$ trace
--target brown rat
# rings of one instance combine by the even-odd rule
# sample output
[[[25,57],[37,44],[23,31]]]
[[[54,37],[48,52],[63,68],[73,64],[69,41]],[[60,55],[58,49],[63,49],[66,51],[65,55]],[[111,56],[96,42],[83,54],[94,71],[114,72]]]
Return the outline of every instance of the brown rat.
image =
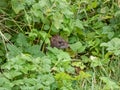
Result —
[[[61,37],[59,35],[55,35],[51,37],[50,42],[51,43],[51,47],[54,47],[62,49],[68,48],[68,44],[67,41],[66,41]]]

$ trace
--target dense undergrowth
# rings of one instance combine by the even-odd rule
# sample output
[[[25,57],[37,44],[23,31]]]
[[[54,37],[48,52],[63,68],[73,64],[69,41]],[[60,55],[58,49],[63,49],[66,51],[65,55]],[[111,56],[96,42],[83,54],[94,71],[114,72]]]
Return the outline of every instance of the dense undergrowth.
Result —
[[[1,0],[0,3],[0,90],[120,90],[120,44],[120,4],[119,0]],[[70,47],[64,50],[50,47],[50,38],[58,33],[62,37],[68,42]]]

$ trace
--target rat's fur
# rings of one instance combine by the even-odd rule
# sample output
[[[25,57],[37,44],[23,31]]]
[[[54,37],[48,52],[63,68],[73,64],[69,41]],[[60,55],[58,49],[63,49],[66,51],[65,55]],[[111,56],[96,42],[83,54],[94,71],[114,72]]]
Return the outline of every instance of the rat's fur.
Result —
[[[62,38],[58,35],[53,35],[55,36],[51,37],[50,41],[51,43],[51,47],[54,47],[63,49],[68,48],[68,43]]]

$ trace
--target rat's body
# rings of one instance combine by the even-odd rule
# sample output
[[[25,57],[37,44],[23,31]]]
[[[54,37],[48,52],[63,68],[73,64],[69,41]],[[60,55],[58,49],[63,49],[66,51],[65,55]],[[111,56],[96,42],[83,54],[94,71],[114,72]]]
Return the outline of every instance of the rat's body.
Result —
[[[68,43],[62,38],[58,35],[53,35],[55,36],[51,37],[50,41],[51,45],[51,47],[54,47],[63,49],[68,48]]]

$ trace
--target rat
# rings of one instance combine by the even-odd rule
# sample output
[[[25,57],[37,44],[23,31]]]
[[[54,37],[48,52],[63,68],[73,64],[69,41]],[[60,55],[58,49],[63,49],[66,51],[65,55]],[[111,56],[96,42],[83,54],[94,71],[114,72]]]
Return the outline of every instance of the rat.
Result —
[[[51,46],[51,47],[55,47],[60,49],[64,49],[69,47],[68,44],[68,42],[63,39],[63,38],[58,35],[53,35],[55,36],[52,36],[50,40]]]

